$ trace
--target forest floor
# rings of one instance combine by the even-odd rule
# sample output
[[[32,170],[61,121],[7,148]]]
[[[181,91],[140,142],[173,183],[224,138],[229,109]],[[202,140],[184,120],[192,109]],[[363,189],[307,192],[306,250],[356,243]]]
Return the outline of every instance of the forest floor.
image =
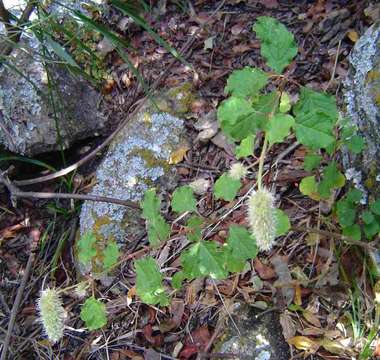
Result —
[[[132,257],[119,267],[114,282],[108,286],[96,282],[96,292],[107,301],[108,323],[101,331],[70,331],[83,328],[79,315],[81,299],[65,294],[64,301],[69,320],[67,334],[60,343],[50,347],[37,320],[36,301],[44,282],[52,281],[59,287],[68,287],[76,283],[72,245],[77,230],[79,202],[64,200],[33,200],[19,199],[16,207],[5,191],[0,194],[0,340],[6,334],[10,316],[16,316],[9,351],[12,359],[173,359],[218,358],[218,354],[211,355],[213,345],[221,334],[218,317],[234,301],[243,301],[260,306],[265,303],[271,311],[278,311],[285,338],[304,335],[303,344],[291,348],[293,359],[306,355],[313,359],[356,359],[365,344],[372,302],[360,247],[347,244],[325,233],[320,225],[331,210],[328,204],[320,204],[302,195],[298,188],[300,180],[309,174],[302,167],[306,150],[290,137],[287,142],[271,148],[265,184],[276,187],[281,202],[277,205],[288,214],[293,225],[301,229],[309,226],[321,229],[320,233],[291,232],[268,254],[259,254],[248,271],[221,281],[197,280],[185,285],[171,306],[164,310],[140,304],[133,294],[134,275]],[[225,98],[224,90],[227,76],[235,69],[245,66],[263,67],[259,44],[251,28],[256,18],[263,15],[272,16],[284,23],[296,37],[299,51],[287,74],[295,84],[305,85],[337,96],[338,103],[343,109],[342,86],[348,71],[347,57],[358,38],[372,22],[365,14],[368,1],[320,0],[315,2],[270,0],[256,1],[229,0],[220,2],[197,0],[183,10],[170,2],[147,17],[149,22],[156,31],[175,48],[180,49],[192,38],[186,57],[189,66],[177,61],[164,49],[159,47],[147,33],[132,27],[129,36],[134,49],[128,54],[148,83],[152,84],[160,76],[162,69],[170,67],[168,74],[161,82],[160,88],[169,88],[190,82],[196,91],[198,99],[192,103],[192,116],[185,122],[192,145],[182,161],[176,165],[181,184],[187,184],[201,175],[212,182],[235,161],[230,146],[223,141],[218,143],[197,141],[196,120],[214,109]],[[131,105],[144,96],[141,87],[115,52],[106,57],[106,65],[112,70],[113,78],[103,88],[106,106],[117,125]],[[245,210],[243,206],[231,212],[231,203],[214,202],[207,192],[200,203],[202,213],[215,217],[225,216],[213,236],[214,240],[223,242],[229,223],[245,223]],[[279,276],[270,260],[277,253],[293,279],[293,302],[299,307],[290,309],[286,305],[284,289],[274,284]],[[75,192],[85,193],[99,158],[78,169],[73,187]],[[31,185],[28,190],[60,192],[65,186],[59,178],[52,182]],[[163,245],[155,256],[169,258],[168,267],[178,266],[178,257],[169,246]],[[39,176],[30,165],[18,164],[12,177]],[[256,179],[248,176],[236,202],[243,198]],[[124,293],[117,295],[112,289],[118,281],[129,285]],[[27,277],[16,314],[13,305],[18,291]],[[331,342],[315,347],[314,339],[327,334]],[[80,152],[69,151],[67,157],[68,163],[78,161]],[[116,11],[105,19],[113,26],[119,15]],[[147,247],[143,241],[132,250],[137,254]],[[257,157],[252,156],[246,165],[256,166]],[[255,289],[252,283],[253,274],[261,284]],[[99,139],[88,142],[85,146],[99,145]],[[173,228],[172,236],[180,232],[180,228]],[[380,340],[377,351],[380,356]]]

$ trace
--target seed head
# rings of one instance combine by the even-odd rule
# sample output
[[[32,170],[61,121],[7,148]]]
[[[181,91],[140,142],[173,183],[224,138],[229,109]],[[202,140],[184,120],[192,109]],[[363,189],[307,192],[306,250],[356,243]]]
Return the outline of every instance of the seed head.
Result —
[[[267,251],[271,249],[275,242],[277,221],[276,220],[276,214],[274,204],[274,197],[267,189],[262,189],[252,193],[248,200],[248,221],[250,225],[253,236],[255,237],[258,248],[262,251]]]
[[[43,327],[49,340],[53,343],[57,342],[61,339],[63,335],[64,325],[65,311],[62,304],[62,301],[56,289],[49,289],[49,288],[42,291],[39,299],[38,300],[38,307],[40,319],[43,325]]]
[[[248,172],[246,167],[241,164],[240,162],[235,162],[231,167],[228,174],[231,177],[234,179],[239,180],[246,176],[247,172]]]

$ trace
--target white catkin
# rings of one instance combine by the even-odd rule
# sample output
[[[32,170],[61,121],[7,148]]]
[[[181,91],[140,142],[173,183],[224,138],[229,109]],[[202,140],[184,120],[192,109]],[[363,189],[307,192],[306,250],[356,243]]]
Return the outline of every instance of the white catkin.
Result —
[[[59,341],[63,335],[64,325],[65,311],[63,307],[61,298],[58,293],[57,290],[48,288],[42,291],[38,302],[39,317],[48,338],[52,343]]]
[[[228,175],[234,179],[239,180],[245,177],[246,176],[248,171],[246,167],[239,162],[233,164],[232,165],[228,173]]]
[[[275,243],[277,222],[276,213],[276,209],[274,206],[274,197],[267,189],[262,189],[252,193],[248,200],[248,215],[247,217],[252,233],[256,240],[257,245],[260,251],[267,251],[271,249]]]

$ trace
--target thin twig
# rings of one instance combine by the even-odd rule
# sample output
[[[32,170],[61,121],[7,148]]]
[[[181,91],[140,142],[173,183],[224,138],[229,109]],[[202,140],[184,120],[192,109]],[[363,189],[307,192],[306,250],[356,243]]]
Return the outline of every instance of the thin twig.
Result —
[[[28,259],[28,260],[23,276],[20,286],[19,286],[11,313],[7,331],[1,356],[0,360],[6,360],[7,356],[7,353],[13,329],[21,300],[23,293],[33,265],[35,257],[35,253],[33,247]]]
[[[98,202],[102,202],[111,203],[128,207],[136,209],[140,209],[140,207],[137,203],[127,200],[125,200],[96,195],[73,194],[69,193],[61,193],[39,192],[25,192],[18,189],[4,174],[0,174],[0,183],[4,184],[10,193],[12,198],[25,198],[48,199],[65,199],[84,200]]]
[[[293,226],[292,225],[291,230],[297,232],[304,232],[308,233],[309,232],[319,234],[327,237],[331,237],[340,240],[344,241],[352,245],[356,245],[371,250],[376,250],[376,247],[370,243],[368,243],[360,241],[355,240],[351,238],[338,233],[322,230],[314,228]]]

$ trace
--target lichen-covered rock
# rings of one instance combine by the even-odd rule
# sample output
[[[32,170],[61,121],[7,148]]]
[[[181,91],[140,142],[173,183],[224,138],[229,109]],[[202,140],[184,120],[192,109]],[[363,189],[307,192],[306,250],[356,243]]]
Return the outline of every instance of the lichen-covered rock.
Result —
[[[71,75],[66,68],[56,65],[49,66],[49,72],[52,82],[55,86],[54,94],[55,112],[49,97],[47,75],[44,67],[35,55],[31,55],[34,51],[30,44],[23,42],[23,46],[14,50],[11,55],[14,60],[13,65],[23,74],[21,75],[3,66],[0,75],[0,108],[3,117],[0,129],[0,142],[11,151],[24,155],[33,155],[44,152],[68,147],[75,141],[96,135],[105,125],[105,120],[98,110],[100,94],[95,90],[84,80],[77,76]]]
[[[357,125],[360,134],[365,138],[366,144],[365,150],[359,156],[347,155],[345,160],[346,172],[347,177],[354,182],[357,187],[364,191],[364,199],[371,197],[378,197],[380,194],[380,158],[379,154],[380,150],[380,21],[370,27],[361,38],[357,42],[349,57],[350,65],[350,70],[345,85],[345,97],[347,105],[347,114],[353,123]]]
[[[354,155],[347,153],[344,154],[344,163],[346,170],[345,174],[347,178],[352,184],[363,192],[362,204],[366,204],[380,198],[380,86],[380,20],[367,30],[363,36],[359,39],[351,53],[349,58],[350,66],[348,77],[345,83],[345,97],[347,105],[347,114],[351,120],[358,128],[359,132],[364,138],[366,143],[366,147],[362,153],[358,155]],[[369,251],[370,258],[379,277],[380,275],[380,251]]]
[[[149,188],[155,186],[162,191],[173,190],[176,184],[175,169],[169,164],[171,155],[179,149],[188,146],[184,133],[183,120],[173,115],[176,106],[172,104],[173,98],[163,96],[155,102],[159,105],[164,104],[165,111],[172,109],[171,114],[167,112],[159,112],[153,104],[147,105],[133,118],[129,122],[114,140],[96,173],[96,185],[90,194],[112,197],[139,203],[142,199],[145,191]],[[108,241],[112,239],[116,240],[121,248],[130,241],[138,239],[145,232],[145,224],[141,217],[140,211],[108,203],[86,201],[83,205],[80,217],[80,235],[90,230],[96,237],[99,251],[92,264],[87,268],[79,267],[81,274],[90,271],[96,273],[102,270],[102,258],[101,254]],[[186,96],[185,91],[182,96]]]
[[[236,303],[236,309],[232,315],[235,326],[230,319],[225,332],[215,346],[215,352],[232,354],[236,355],[230,359],[249,360],[288,360],[290,357],[289,348],[282,335],[282,329],[276,312],[269,312],[257,318],[257,310],[247,304]],[[240,334],[238,332],[235,325],[238,327]]]

